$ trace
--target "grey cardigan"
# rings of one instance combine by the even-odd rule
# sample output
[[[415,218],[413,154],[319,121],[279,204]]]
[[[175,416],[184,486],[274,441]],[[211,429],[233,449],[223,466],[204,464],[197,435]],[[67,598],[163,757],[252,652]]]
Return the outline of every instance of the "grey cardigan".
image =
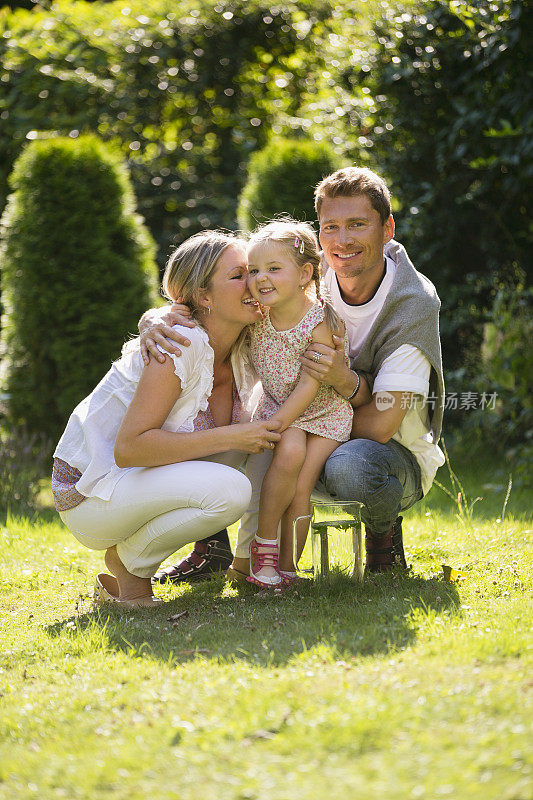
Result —
[[[397,267],[394,280],[381,310],[376,318],[360,351],[351,361],[352,368],[364,373],[370,384],[370,388],[385,359],[402,345],[409,344],[419,349],[428,359],[431,365],[429,410],[434,444],[438,442],[441,434],[444,402],[444,384],[438,319],[440,302],[434,286],[425,276],[415,270],[403,246],[392,239],[385,247],[385,255],[395,262]]]

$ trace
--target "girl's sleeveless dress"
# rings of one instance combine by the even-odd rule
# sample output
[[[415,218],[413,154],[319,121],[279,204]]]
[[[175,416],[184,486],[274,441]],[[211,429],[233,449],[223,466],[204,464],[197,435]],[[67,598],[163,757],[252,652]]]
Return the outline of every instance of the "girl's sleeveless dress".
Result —
[[[301,373],[300,357],[312,341],[314,328],[324,320],[324,313],[321,305],[315,303],[296,326],[289,330],[277,331],[270,321],[267,309],[263,320],[251,326],[251,355],[254,367],[262,383],[264,393],[254,414],[254,420],[265,420],[270,418],[286,400],[296,387]],[[340,442],[350,439],[353,411],[351,404],[328,385],[321,384],[316,397],[303,413],[290,425],[317,435]],[[345,336],[345,353],[347,353],[347,341]]]

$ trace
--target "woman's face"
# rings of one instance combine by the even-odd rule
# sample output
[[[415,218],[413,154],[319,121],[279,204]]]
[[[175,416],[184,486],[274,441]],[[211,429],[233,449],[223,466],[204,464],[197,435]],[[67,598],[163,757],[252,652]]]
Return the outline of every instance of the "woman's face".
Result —
[[[206,299],[211,309],[211,316],[215,315],[218,319],[225,320],[244,325],[256,322],[261,318],[260,305],[253,299],[247,286],[248,273],[246,249],[238,243],[227,247],[219,259],[206,295]]]

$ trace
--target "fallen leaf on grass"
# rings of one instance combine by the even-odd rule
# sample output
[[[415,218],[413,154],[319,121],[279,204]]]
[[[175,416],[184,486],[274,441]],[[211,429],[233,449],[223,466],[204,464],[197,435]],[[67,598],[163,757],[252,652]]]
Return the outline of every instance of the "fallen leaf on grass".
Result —
[[[291,714],[288,712],[285,713],[278,726],[268,729],[260,729],[253,732],[243,739],[243,744],[248,745],[257,739],[268,740],[273,739],[285,726]]]
[[[168,620],[166,621],[176,622],[181,619],[188,617],[190,611],[186,610],[176,614],[172,615],[166,619]]]
[[[258,730],[247,737],[243,740],[243,744],[250,744],[253,740],[263,739],[267,740],[275,738],[277,731],[265,730]]]
[[[465,571],[459,570],[447,565],[442,565],[442,568],[444,579],[449,582],[458,582],[467,579],[468,575]]]

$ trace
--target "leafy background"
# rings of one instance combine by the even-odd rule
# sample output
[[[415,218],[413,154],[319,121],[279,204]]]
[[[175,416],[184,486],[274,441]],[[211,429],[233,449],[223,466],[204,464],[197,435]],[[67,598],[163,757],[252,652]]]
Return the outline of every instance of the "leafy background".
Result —
[[[532,177],[531,43],[532,7],[517,0],[443,0],[391,2],[374,0],[267,2],[256,0],[156,0],[152,2],[44,2],[26,9],[14,3],[0,10],[0,208],[6,202],[13,163],[28,142],[49,137],[96,134],[121,152],[134,187],[138,208],[157,244],[157,262],[162,267],[172,246],[203,227],[238,227],[237,210],[253,156],[274,140],[295,139],[326,147],[339,161],[369,166],[385,176],[393,191],[398,237],[406,246],[416,266],[433,280],[443,301],[442,330],[448,388],[460,392],[483,387],[499,394],[498,405],[489,413],[448,413],[447,429],[502,446],[520,468],[531,454],[531,402],[528,389],[533,383],[528,344],[531,310],[526,268],[532,235],[526,205]],[[279,211],[286,210],[281,190]]]

